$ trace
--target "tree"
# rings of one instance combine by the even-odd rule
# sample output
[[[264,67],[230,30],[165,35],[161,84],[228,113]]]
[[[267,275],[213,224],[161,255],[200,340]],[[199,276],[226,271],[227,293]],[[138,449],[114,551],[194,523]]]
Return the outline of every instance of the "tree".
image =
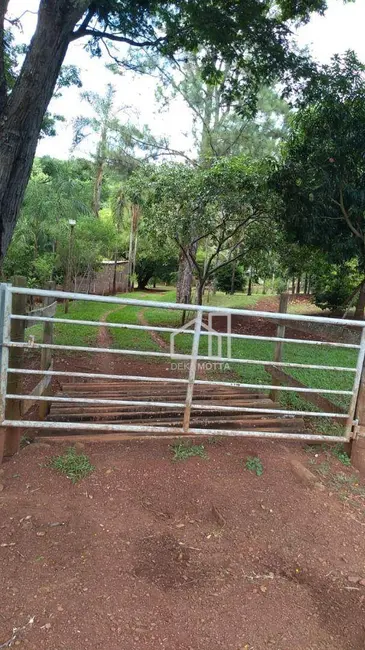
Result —
[[[163,165],[154,169],[148,174],[146,170],[131,177],[130,185],[135,193],[137,188],[146,226],[162,244],[168,238],[175,243],[180,254],[184,256],[192,272],[197,278],[197,302],[201,305],[205,284],[221,267],[233,263],[251,251],[260,247],[260,241],[257,236],[258,224],[271,219],[273,193],[268,192],[264,166],[250,164],[243,158],[221,159],[209,169],[191,168],[181,164]],[[198,257],[199,248],[205,244],[205,252],[203,264]],[[190,237],[194,230],[194,240]]]
[[[91,118],[78,116],[74,121],[74,131],[73,146],[76,147],[88,134],[89,129],[98,135],[98,139],[95,156],[95,176],[92,201],[92,208],[96,217],[99,217],[99,213],[101,201],[101,191],[105,165],[107,160],[109,145],[108,141],[110,134],[118,128],[118,122],[115,114],[113,105],[115,92],[112,86],[108,84],[105,95],[103,96],[95,92],[89,92],[83,93],[81,97],[89,103],[94,109],[96,116]]]
[[[289,136],[284,146],[284,162],[274,176],[275,182],[283,200],[282,218],[290,239],[326,251],[332,263],[341,263],[356,257],[363,277],[365,273],[365,129],[365,66],[358,61],[354,53],[349,52],[343,57],[335,56],[330,65],[323,67],[319,75],[304,89],[302,105],[293,119]],[[363,317],[365,302],[365,278],[359,294],[356,317]]]
[[[148,54],[142,56],[139,52],[134,58],[136,69],[145,72],[149,72],[158,78],[159,82],[156,93],[157,98],[163,111],[167,109],[174,98],[180,97],[190,110],[193,123],[192,134],[194,142],[193,153],[171,150],[167,141],[160,155],[172,154],[184,158],[188,163],[208,167],[218,158],[230,156],[249,155],[254,159],[261,159],[277,150],[279,141],[284,131],[284,120],[289,111],[289,105],[270,88],[261,88],[257,93],[256,101],[249,106],[245,94],[234,99],[228,97],[227,88],[231,74],[230,63],[219,58],[214,61],[214,72],[213,79],[207,79],[204,75],[204,66],[199,53],[189,54],[182,65]],[[243,76],[238,82],[243,85]]]
[[[96,270],[102,257],[106,257],[113,251],[114,239],[114,224],[105,220],[95,220],[92,215],[90,206],[93,184],[93,166],[88,160],[76,159],[69,161],[62,161],[44,157],[35,161],[23,204],[21,215],[3,265],[3,272],[6,278],[16,273],[25,275],[29,283],[38,286],[51,279],[62,282],[66,272],[68,261],[69,227],[69,218],[76,220],[72,265],[73,274],[83,274]]]
[[[148,156],[154,156],[154,149],[158,142],[150,133],[145,125],[142,130],[130,122],[127,115],[128,111],[128,106],[115,107],[115,90],[112,85],[108,83],[104,95],[94,92],[85,92],[81,94],[81,99],[87,101],[94,111],[94,117],[77,116],[73,123],[74,129],[73,150],[89,135],[97,135],[96,151],[93,157],[94,161],[95,175],[92,202],[92,210],[97,218],[101,207],[103,183],[106,167],[117,169],[119,174],[126,176],[133,171],[141,160],[139,156],[143,157],[142,146],[147,152]],[[125,118],[124,123],[119,119],[122,114]]]
[[[69,44],[77,39],[87,39],[87,46],[91,54],[99,55],[102,47],[109,48],[111,42],[127,43],[133,47],[152,47],[166,56],[171,56],[180,50],[196,51],[199,46],[203,46],[204,75],[208,78],[212,70],[212,62],[218,55],[231,63],[231,73],[227,90],[233,97],[242,91],[254,101],[258,86],[278,78],[283,79],[289,70],[297,69],[300,61],[300,75],[308,72],[307,58],[295,53],[290,29],[294,21],[307,21],[311,11],[325,11],[327,0],[302,0],[298,4],[285,0],[278,0],[275,4],[254,0],[248,3],[234,0],[213,0],[207,3],[196,0],[184,0],[178,3],[171,0],[49,0],[40,0],[37,25],[14,85],[11,89],[7,81],[5,23],[10,18],[7,14],[8,0],[0,0],[0,260],[4,255],[11,240],[30,173],[43,119],[54,90]],[[246,86],[240,87],[237,74],[243,68],[246,72]]]
[[[216,271],[215,276],[216,288],[221,291],[223,291],[227,294],[233,295],[236,291],[242,291],[244,287],[245,283],[245,277],[242,266],[237,265],[237,263],[232,263],[222,267]]]
[[[183,63],[167,61],[158,56],[140,52],[131,58],[135,69],[158,77],[157,97],[164,110],[176,96],[181,97],[192,113],[194,148],[194,152],[171,150],[167,141],[159,147],[160,155],[172,155],[181,157],[191,165],[209,168],[219,158],[242,154],[249,155],[253,160],[262,159],[269,154],[273,154],[278,147],[279,139],[283,132],[284,119],[290,108],[270,88],[263,88],[257,94],[257,103],[249,101],[250,93],[232,99],[228,98],[227,87],[231,73],[231,63],[218,57],[212,62],[213,75],[207,80],[204,75],[204,65],[199,52],[188,55]],[[191,290],[193,279],[192,268],[182,251],[180,255],[176,292],[176,302],[191,302]],[[191,239],[191,251],[197,252],[197,242],[193,244],[195,240],[194,224],[192,224]],[[243,73],[237,80],[240,84],[244,84]],[[116,66],[111,67],[116,70]]]
[[[356,261],[339,264],[330,264],[323,255],[321,262],[316,266],[316,273],[312,281],[314,286],[312,286],[315,304],[322,309],[328,310],[332,312],[343,312],[351,307],[353,301],[356,296],[361,278],[358,272]]]

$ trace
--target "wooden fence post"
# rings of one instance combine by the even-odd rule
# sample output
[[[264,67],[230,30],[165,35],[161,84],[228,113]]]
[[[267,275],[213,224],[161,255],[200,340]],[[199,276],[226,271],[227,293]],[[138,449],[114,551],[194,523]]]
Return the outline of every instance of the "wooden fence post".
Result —
[[[17,453],[20,447],[21,431],[19,427],[10,427],[5,429],[4,456],[11,456]],[[6,407],[6,419],[11,420],[17,420],[21,419],[21,400],[8,400]],[[13,320],[11,324],[11,340],[17,342],[24,342],[25,320]],[[26,295],[13,294],[12,299],[12,314],[23,315],[26,311],[26,303],[27,299]],[[23,364],[24,350],[20,348],[10,348],[9,355],[9,367],[14,368],[22,368]],[[19,394],[21,383],[21,375],[11,373],[8,375],[7,388],[7,393],[12,394]],[[22,276],[14,276],[12,279],[12,285],[16,287],[26,287],[26,278]]]
[[[279,312],[282,313],[287,313],[288,308],[289,294],[287,293],[283,293],[280,295]],[[281,362],[283,354],[283,342],[279,341],[275,344],[274,359],[274,366],[276,362]],[[285,331],[286,327],[284,322],[279,323],[277,327],[277,338],[285,338]],[[280,390],[272,390],[269,395],[270,399],[275,402],[279,401],[280,394]],[[280,381],[274,378],[273,379],[273,386],[281,386]]]
[[[52,365],[52,349],[42,349],[41,354],[41,370],[50,370]],[[43,344],[53,344],[53,332],[54,324],[49,322],[44,322],[43,329]],[[50,406],[50,402],[40,402],[39,411],[39,415],[40,419],[45,419],[49,411]],[[56,284],[54,281],[46,282],[45,289],[48,290],[55,290]],[[45,297],[44,302],[45,307],[51,304],[54,299],[49,297]],[[50,395],[50,384],[44,391],[43,395]]]

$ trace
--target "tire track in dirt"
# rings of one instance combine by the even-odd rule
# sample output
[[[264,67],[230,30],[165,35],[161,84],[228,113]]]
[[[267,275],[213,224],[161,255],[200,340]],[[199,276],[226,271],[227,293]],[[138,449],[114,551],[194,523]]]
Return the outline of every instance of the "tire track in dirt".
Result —
[[[170,352],[171,348],[169,343],[164,340],[157,332],[151,331],[149,333],[154,342],[159,346],[162,351],[166,351]],[[209,379],[208,373],[204,366],[204,362],[199,364],[197,371],[196,376],[197,379],[205,380]],[[137,315],[138,322],[142,325],[146,326],[150,325],[148,321],[145,316],[145,308],[144,310],[139,311]],[[177,372],[177,376],[184,375],[184,371],[182,369]]]
[[[169,350],[170,348],[169,344],[156,332],[154,331],[149,331],[149,334],[153,341],[163,350]],[[145,309],[141,310],[137,313],[137,319],[139,323],[140,324],[144,326],[149,326],[150,325],[145,316]]]
[[[110,374],[110,370],[114,371],[114,360],[113,355],[109,355],[108,353],[101,353],[97,355],[97,363],[98,371],[103,374]],[[97,341],[97,346],[103,348],[111,348],[113,343],[113,339],[108,327],[104,325],[100,325],[98,332]],[[100,317],[99,322],[102,323],[106,323],[109,316],[113,313],[120,310],[125,308],[125,304],[115,309],[112,309],[106,312]]]

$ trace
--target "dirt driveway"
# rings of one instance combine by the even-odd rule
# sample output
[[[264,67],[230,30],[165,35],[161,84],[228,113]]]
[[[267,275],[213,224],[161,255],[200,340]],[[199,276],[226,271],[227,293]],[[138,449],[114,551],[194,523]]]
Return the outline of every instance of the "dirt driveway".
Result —
[[[330,484],[312,485],[303,482],[293,468],[293,460],[309,466],[310,455],[296,446],[225,439],[217,444],[206,444],[207,459],[196,458],[174,463],[168,441],[152,441],[86,445],[85,451],[95,466],[95,472],[76,485],[46,466],[48,458],[63,448],[33,444],[2,466],[0,502],[0,647],[10,647],[7,643],[33,650],[163,650],[335,650],[363,650],[365,643],[365,588],[360,581],[365,578],[365,520],[361,503],[357,509],[343,502]],[[246,456],[259,456],[265,468],[262,477],[245,470]],[[332,460],[330,472],[353,476],[353,471]],[[313,464],[322,460],[315,455]]]

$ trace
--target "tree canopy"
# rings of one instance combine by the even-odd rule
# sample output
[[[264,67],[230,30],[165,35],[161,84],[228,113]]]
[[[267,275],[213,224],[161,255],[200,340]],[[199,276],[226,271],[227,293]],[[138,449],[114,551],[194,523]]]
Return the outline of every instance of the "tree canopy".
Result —
[[[240,2],[236,0],[183,0],[179,2],[164,0],[40,0],[37,25],[15,82],[9,83],[8,39],[5,30],[16,28],[21,19],[11,19],[7,14],[8,0],[0,0],[0,259],[4,256],[13,233],[28,180],[45,113],[54,91],[69,44],[77,39],[85,39],[87,48],[92,55],[99,56],[103,48],[112,53],[113,43],[123,43],[135,47],[153,48],[164,56],[170,57],[183,52],[201,52],[202,73],[204,78],[213,80],[217,73],[214,63],[219,56],[230,64],[230,74],[226,84],[227,97],[233,100],[239,96],[245,98],[244,107],[251,109],[255,105],[258,87],[275,79],[285,80],[289,73],[301,78],[311,73],[311,66],[306,55],[298,54],[292,36],[293,22],[307,21],[312,11],[324,12],[327,5],[326,0],[278,0],[274,3],[251,0]]]
[[[315,85],[311,84],[305,93],[306,103],[292,119],[291,129],[283,150],[284,160],[275,178],[283,200],[283,216],[287,230],[292,237],[304,244],[315,245],[329,252],[334,261],[340,261],[345,257],[359,256],[361,264],[365,264],[364,236],[365,230],[364,212],[365,208],[365,155],[365,67],[358,61],[353,53],[348,53],[344,58],[335,57],[330,66],[326,66]]]
[[[365,112],[365,66],[358,61],[354,53],[348,52],[344,57],[335,56],[330,65],[324,66],[317,77],[304,89],[301,107],[292,119],[291,129],[283,148],[283,162],[274,175],[275,184],[282,198],[281,217],[290,240],[314,247],[326,252],[330,261],[338,264],[356,258],[363,275],[365,274]]]

